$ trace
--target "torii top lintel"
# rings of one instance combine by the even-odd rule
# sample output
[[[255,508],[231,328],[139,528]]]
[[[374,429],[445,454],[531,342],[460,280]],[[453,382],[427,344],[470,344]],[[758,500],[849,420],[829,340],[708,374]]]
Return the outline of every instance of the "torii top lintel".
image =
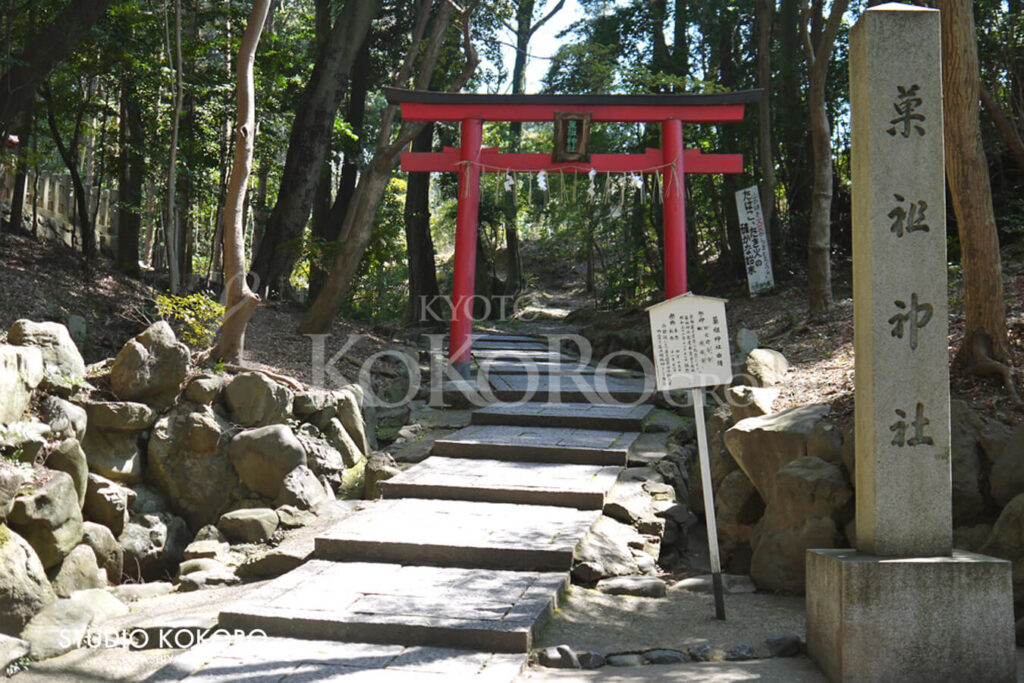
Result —
[[[729,93],[703,94],[603,95],[497,95],[466,93],[450,93],[384,88],[388,103],[401,105],[403,119],[419,121],[457,121],[467,119],[513,122],[550,121],[556,112],[569,113],[590,113],[594,122],[660,122],[670,118],[693,123],[720,123],[738,122],[743,119],[744,105],[759,102],[762,90],[752,90]]]

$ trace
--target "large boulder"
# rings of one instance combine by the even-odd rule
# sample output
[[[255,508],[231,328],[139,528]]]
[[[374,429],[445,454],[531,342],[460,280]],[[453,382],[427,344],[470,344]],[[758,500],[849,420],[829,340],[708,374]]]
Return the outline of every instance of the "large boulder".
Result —
[[[328,421],[323,431],[324,439],[341,454],[345,467],[353,467],[363,459],[364,455],[349,433],[344,427],[339,418],[335,417]]]
[[[41,610],[56,598],[37,554],[28,542],[5,525],[0,524],[0,633],[13,636],[18,635],[27,623]]]
[[[154,425],[157,417],[156,412],[146,404],[126,401],[109,402],[105,401],[79,401],[78,405],[87,413],[88,429],[133,432],[148,429]]]
[[[325,441],[301,431],[295,435],[302,445],[306,453],[307,463],[312,472],[319,478],[324,478],[331,483],[332,488],[337,489],[342,487],[346,465],[341,453]],[[308,425],[303,425],[303,429],[308,429]]]
[[[45,422],[50,425],[53,436],[61,439],[74,438],[80,441],[86,433],[88,418],[86,411],[79,406],[55,396],[45,396],[39,402],[39,411]]]
[[[133,490],[94,473],[89,474],[83,513],[86,519],[103,525],[108,528],[114,536],[120,535],[129,519],[130,508],[136,496]]]
[[[993,436],[994,429],[989,429],[982,437],[982,445],[986,447],[986,454],[993,453],[990,480],[991,496],[1001,508],[1006,505],[1019,494],[1024,493],[1024,423],[1020,423],[1003,439],[997,441]]]
[[[279,524],[278,514],[272,509],[268,508],[254,508],[230,511],[221,516],[216,526],[230,541],[238,543],[260,543],[268,541],[275,533]]]
[[[86,495],[88,470],[86,456],[78,440],[74,438],[69,438],[58,444],[50,453],[46,461],[46,466],[52,469],[62,471],[71,476],[78,498],[79,507],[83,507]]]
[[[313,508],[330,497],[324,486],[313,472],[305,465],[299,465],[286,474],[281,483],[279,492],[274,501],[274,506],[291,505],[301,509],[309,509]]]
[[[142,402],[160,411],[172,404],[189,369],[190,353],[187,346],[178,342],[172,329],[166,321],[160,321],[127,342],[116,357],[111,367],[110,381],[113,393],[122,400]]]
[[[18,346],[36,347],[40,350],[46,371],[69,378],[84,378],[86,374],[85,362],[66,327],[62,324],[54,322],[37,322],[21,319],[14,323],[8,333],[8,343]]]
[[[760,496],[745,474],[740,470],[734,470],[724,478],[715,493],[715,503],[719,545],[723,565],[738,573],[748,573],[751,549],[750,545],[754,527],[764,514],[765,506]]]
[[[29,405],[33,391],[43,379],[43,358],[39,349],[34,347],[22,347],[5,344],[0,344],[0,424],[8,424],[18,421],[23,416]]]
[[[124,574],[135,580],[157,580],[167,576],[176,576],[177,567],[184,558],[184,550],[191,539],[186,522],[181,518],[165,512],[151,514],[133,515],[117,541],[124,551]]]
[[[258,427],[283,423],[291,413],[292,405],[292,392],[287,388],[273,381],[260,372],[249,372],[237,375],[227,385],[224,391],[225,400],[230,410],[233,421],[245,427]]]
[[[83,521],[73,480],[67,473],[53,470],[42,470],[30,484],[23,486],[15,500],[8,518],[8,525],[31,544],[45,568],[53,567],[80,542],[83,532],[82,525]]]
[[[738,469],[738,465],[724,443],[724,434],[734,423],[730,406],[722,404],[706,414],[705,422],[712,483],[712,490],[716,490],[724,478],[730,473]],[[698,458],[692,458],[689,463],[689,477],[691,484],[688,491],[690,509],[703,519],[704,513],[703,483],[701,478]]]
[[[109,528],[103,525],[88,521],[83,524],[83,534],[82,543],[93,551],[98,565],[105,573],[108,582],[112,584],[120,583],[123,567],[123,550],[117,542],[115,537]]]
[[[768,387],[779,384],[790,366],[787,360],[781,353],[770,349],[758,348],[753,350],[747,355],[744,368],[747,378],[751,380],[755,386]]]
[[[307,465],[305,448],[289,427],[282,425],[272,425],[243,431],[234,437],[229,445],[229,456],[242,482],[250,489],[272,499],[277,496],[281,488],[281,484],[287,474],[300,465]]]
[[[89,470],[115,481],[131,485],[142,481],[144,469],[144,460],[141,432],[106,430],[94,428],[90,425],[81,445],[86,454]]]
[[[983,456],[980,445],[980,436],[985,427],[985,423],[963,400],[952,400],[950,404],[952,497],[953,524],[956,526],[972,524],[978,521],[984,516],[985,504],[979,483],[981,477]]]
[[[769,505],[775,499],[776,475],[787,463],[806,455],[807,436],[816,423],[829,412],[830,406],[822,404],[795,407],[778,413],[741,420],[724,433],[724,442],[729,452],[757,489],[765,503]]]
[[[12,507],[16,496],[22,484],[29,478],[30,474],[26,468],[4,460],[0,458],[0,522],[5,522]]]
[[[798,593],[803,592],[805,583],[805,551],[809,548],[836,548],[842,539],[841,528],[853,516],[852,502],[853,492],[838,466],[815,457],[802,457],[791,462],[779,470],[776,477],[776,496],[767,504],[764,516],[754,529],[752,543],[751,576],[760,589]]]
[[[352,440],[364,456],[368,455],[370,451],[370,445],[366,433],[366,427],[360,406],[361,401],[354,391],[347,388],[335,393],[337,397],[336,411],[337,417]]]
[[[148,442],[147,479],[167,494],[173,511],[186,519],[193,529],[215,522],[226,508],[232,492],[239,482],[238,476],[228,457],[231,426],[208,406],[201,407],[184,404],[172,410],[156,423]]]
[[[211,405],[219,399],[226,383],[224,375],[203,375],[192,379],[188,384],[184,393],[186,400],[202,405]]]
[[[731,409],[733,422],[737,422],[750,417],[755,417],[771,413],[772,404],[781,393],[780,389],[768,387],[755,387],[744,385],[737,385],[727,389],[726,394],[727,401]]]
[[[982,554],[1006,559],[1012,562],[1013,591],[1015,605],[1024,604],[1024,492],[1013,498],[1002,510],[987,540],[980,550]]]
[[[51,583],[54,590],[59,597],[70,597],[74,591],[105,587],[107,583],[106,573],[99,568],[94,551],[88,545],[80,544],[73,549],[63,560]]]

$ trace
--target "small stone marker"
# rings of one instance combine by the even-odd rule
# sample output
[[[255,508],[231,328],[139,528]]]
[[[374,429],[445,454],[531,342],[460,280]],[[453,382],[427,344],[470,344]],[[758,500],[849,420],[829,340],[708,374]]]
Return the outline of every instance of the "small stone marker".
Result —
[[[952,549],[952,532],[944,168],[940,28],[939,11],[892,3],[867,9],[850,34],[850,74],[853,187],[853,244],[855,321],[856,549],[807,550],[807,621],[809,654],[832,680],[1015,680],[1011,570],[1009,562]]]
[[[756,185],[737,191],[735,196],[746,267],[749,291],[754,296],[770,290],[774,287],[774,281],[767,235],[758,189]]]
[[[704,387],[728,384],[732,379],[732,374],[724,300],[687,293],[648,307],[658,390],[691,389],[698,440],[698,446],[716,613],[718,619],[725,619],[723,590],[707,436],[704,415]]]

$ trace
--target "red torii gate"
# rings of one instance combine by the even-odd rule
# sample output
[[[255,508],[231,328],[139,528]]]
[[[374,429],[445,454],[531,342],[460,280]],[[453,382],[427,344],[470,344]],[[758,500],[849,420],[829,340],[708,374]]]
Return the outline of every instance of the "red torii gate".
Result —
[[[705,95],[507,95],[457,94],[385,88],[387,102],[400,105],[403,119],[413,121],[461,121],[461,146],[436,153],[402,153],[401,169],[410,172],[448,171],[460,173],[449,351],[449,361],[462,372],[468,370],[471,357],[472,307],[475,280],[480,173],[484,170],[492,172],[586,173],[590,172],[645,173],[662,172],[663,182],[665,297],[671,298],[686,292],[685,173],[742,173],[743,159],[741,154],[702,154],[699,149],[683,150],[682,123],[726,123],[742,121],[746,104],[759,101],[761,90]],[[588,162],[553,162],[551,153],[501,153],[495,148],[481,149],[483,122],[552,122],[557,114],[589,114],[593,122],[628,122],[661,123],[663,147],[640,154],[592,154]]]

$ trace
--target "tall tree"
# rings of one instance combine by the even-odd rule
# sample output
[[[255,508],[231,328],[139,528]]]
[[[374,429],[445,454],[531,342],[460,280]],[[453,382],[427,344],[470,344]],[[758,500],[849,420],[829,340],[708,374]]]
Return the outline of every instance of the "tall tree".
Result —
[[[762,169],[763,181],[760,190],[760,197],[766,230],[770,236],[776,234],[771,229],[774,212],[776,179],[773,146],[772,117],[771,103],[772,81],[771,49],[772,23],[774,12],[774,0],[756,0],[757,34],[757,57],[758,87],[762,89],[762,97],[758,111],[759,133],[759,158]]]
[[[237,62],[237,108],[235,153],[228,188],[224,211],[225,267],[224,277],[226,297],[225,315],[217,344],[211,356],[231,362],[239,360],[244,349],[244,336],[247,325],[260,300],[247,285],[244,245],[244,199],[252,165],[255,129],[254,59],[271,0],[254,0],[250,16],[241,40]]]
[[[296,110],[291,132],[285,166],[281,179],[276,203],[271,213],[257,251],[253,259],[252,270],[259,277],[259,289],[266,294],[290,273],[299,255],[294,243],[301,238],[310,214],[322,164],[332,136],[335,117],[348,86],[350,72],[379,4],[379,0],[347,0],[319,54]]]
[[[428,319],[428,310],[440,295],[436,273],[435,254],[430,227],[430,208],[429,204],[430,172],[409,173],[404,214],[409,274],[409,304],[406,321],[410,323],[425,323]],[[411,152],[431,152],[435,125],[430,121],[413,141]]]
[[[139,271],[139,247],[143,206],[143,183],[145,174],[144,139],[144,126],[141,106],[135,84],[131,78],[125,78],[121,83],[120,114],[120,142],[118,206],[118,237],[116,259],[118,269],[135,276]]]
[[[69,54],[84,37],[114,0],[72,0],[52,22],[31,38],[15,60],[9,61],[10,65],[0,78],[0,129],[4,129],[32,100],[37,90],[57,63]]]
[[[530,42],[539,29],[563,9],[566,0],[559,0],[554,6],[535,21],[534,16],[539,9],[542,13],[545,8],[543,0],[538,4],[536,0],[513,0],[515,11],[515,26],[506,24],[506,28],[513,32],[516,41],[512,77],[512,94],[525,94],[526,78],[526,68],[528,64]],[[517,225],[517,203],[514,196],[505,208],[505,229],[507,260],[507,279],[505,285],[505,294],[517,294],[521,289],[524,282],[520,243]],[[522,122],[511,122],[510,127],[510,151],[514,153],[519,151],[522,135]]]
[[[424,128],[425,122],[403,121],[396,136],[391,137],[398,112],[398,105],[389,105],[383,110],[374,156],[360,177],[353,200],[348,208],[341,234],[338,253],[322,292],[309,309],[300,324],[299,331],[303,333],[325,332],[330,326],[353,282],[360,262],[372,235],[374,217],[399,158],[399,154]],[[432,12],[433,3],[429,0],[419,0],[416,20],[406,56],[393,81],[396,86],[406,85],[411,79],[414,89],[426,89],[436,70],[447,30],[455,12],[453,2],[442,2],[436,12]],[[461,89],[476,70],[478,58],[471,39],[471,16],[479,1],[474,0],[458,11],[462,22],[465,66],[448,91],[455,92]]]
[[[166,183],[166,198],[164,210],[164,228],[165,248],[170,281],[170,292],[175,295],[180,294],[183,288],[182,269],[182,257],[185,252],[182,225],[177,204],[177,159],[179,130],[183,101],[184,68],[182,59],[181,0],[174,0],[174,36],[173,53],[169,34],[166,45],[168,62],[173,79],[173,97],[168,168]]]
[[[75,213],[81,232],[81,245],[82,253],[91,260],[96,255],[94,226],[90,223],[89,196],[80,173],[80,145],[85,111],[94,93],[95,79],[90,78],[82,90],[85,94],[85,101],[76,110],[71,134],[66,140],[60,131],[55,110],[57,105],[49,85],[44,83],[42,94],[47,104],[47,120],[53,141],[71,177],[76,209]]]
[[[964,280],[966,328],[963,340],[955,358],[971,372],[999,376],[1009,391],[1016,397],[1012,371],[1007,364],[1011,359],[1007,335],[999,245],[992,202],[990,182],[979,126],[979,67],[972,5],[969,0],[942,0],[939,4],[941,14],[946,173],[956,217],[961,249]]]
[[[825,94],[828,67],[836,37],[849,0],[833,0],[827,20],[823,16],[824,0],[802,0],[800,28],[808,70],[808,100],[812,149],[813,179],[813,197],[808,234],[808,246],[809,305],[811,317],[820,317],[832,308],[831,263],[831,232],[830,217],[833,192],[833,176],[831,134]]]

